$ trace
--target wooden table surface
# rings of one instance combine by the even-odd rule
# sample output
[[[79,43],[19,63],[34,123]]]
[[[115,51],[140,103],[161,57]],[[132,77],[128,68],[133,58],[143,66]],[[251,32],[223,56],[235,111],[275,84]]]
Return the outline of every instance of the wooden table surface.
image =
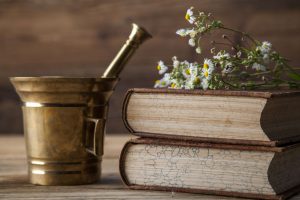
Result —
[[[102,177],[99,183],[89,185],[73,186],[37,186],[27,183],[27,170],[25,146],[23,136],[19,135],[0,135],[0,199],[10,200],[11,199],[51,199],[55,200],[62,199],[185,199],[230,200],[236,199],[238,198],[233,198],[214,196],[182,193],[160,192],[152,191],[130,190],[125,187],[120,178],[118,170],[118,160],[119,154],[125,142],[131,138],[131,136],[125,135],[107,135],[105,143],[105,154],[103,162],[103,168]],[[292,200],[300,200],[300,195],[292,198]]]

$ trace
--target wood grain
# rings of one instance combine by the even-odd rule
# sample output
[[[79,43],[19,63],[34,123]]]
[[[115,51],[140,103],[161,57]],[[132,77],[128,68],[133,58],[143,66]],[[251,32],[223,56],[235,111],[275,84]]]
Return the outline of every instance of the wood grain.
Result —
[[[191,5],[204,11],[213,13],[225,23],[231,26],[250,32],[260,40],[268,40],[273,43],[276,49],[291,60],[291,64],[297,66],[300,62],[299,52],[300,28],[298,21],[300,17],[300,2],[296,0],[267,0],[263,1],[257,0],[204,0],[200,1],[194,0],[187,1],[159,0],[128,0],[124,1],[112,0],[78,0],[74,1],[64,0],[45,0],[41,1],[31,0],[22,1],[18,0],[1,0],[0,6],[0,132],[12,133],[17,132],[22,132],[22,118],[17,96],[6,77],[14,76],[64,75],[69,76],[96,76],[102,73],[128,36],[130,29],[130,23],[135,22],[144,26],[153,34],[154,38],[143,45],[129,63],[121,76],[121,81],[112,99],[108,127],[108,132],[118,132],[125,131],[121,119],[121,106],[124,93],[128,88],[137,87],[152,87],[154,80],[158,78],[155,68],[156,62],[161,59],[170,62],[173,55],[177,55],[180,59],[197,60],[202,61],[202,57],[198,58],[192,49],[187,44],[187,40],[176,37],[175,32],[178,28],[188,26],[183,17],[186,9]],[[203,50],[210,47],[209,43],[203,41]]]

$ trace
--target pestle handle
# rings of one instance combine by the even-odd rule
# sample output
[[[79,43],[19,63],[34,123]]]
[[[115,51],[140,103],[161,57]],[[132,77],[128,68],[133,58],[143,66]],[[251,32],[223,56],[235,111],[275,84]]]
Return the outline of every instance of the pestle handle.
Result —
[[[132,30],[127,41],[126,42],[112,61],[105,71],[102,76],[104,78],[114,78],[118,77],[121,72],[128,61],[134,53],[135,51],[139,46],[141,44],[146,40],[152,37],[144,28],[137,25],[137,24],[133,23],[132,26]]]

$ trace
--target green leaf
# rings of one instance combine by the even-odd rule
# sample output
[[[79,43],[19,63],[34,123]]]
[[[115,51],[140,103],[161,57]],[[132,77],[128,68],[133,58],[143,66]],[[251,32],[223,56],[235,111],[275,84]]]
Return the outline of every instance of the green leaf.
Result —
[[[300,74],[292,73],[290,73],[287,75],[291,78],[295,80],[300,81]]]

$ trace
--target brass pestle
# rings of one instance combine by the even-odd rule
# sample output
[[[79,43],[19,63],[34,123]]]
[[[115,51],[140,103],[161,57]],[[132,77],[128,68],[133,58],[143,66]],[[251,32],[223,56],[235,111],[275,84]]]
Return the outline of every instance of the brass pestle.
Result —
[[[132,25],[132,29],[131,34],[130,34],[128,39],[114,58],[103,74],[101,78],[114,78],[118,77],[121,72],[126,64],[139,46],[141,44],[148,39],[152,37],[144,28],[137,25],[137,24],[133,23]]]

